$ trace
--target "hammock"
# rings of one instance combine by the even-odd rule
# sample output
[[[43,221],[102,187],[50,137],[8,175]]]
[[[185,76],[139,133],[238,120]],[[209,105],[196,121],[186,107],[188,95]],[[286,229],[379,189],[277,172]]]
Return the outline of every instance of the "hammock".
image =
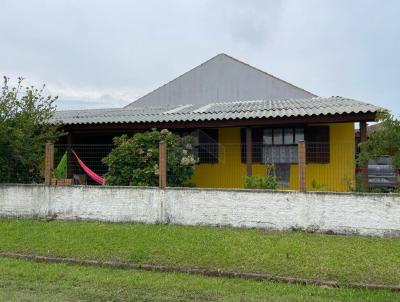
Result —
[[[87,175],[94,181],[101,185],[104,185],[105,183],[105,179],[98,175],[85,165],[82,161],[77,155],[74,150],[71,150],[72,153],[75,157],[78,162],[78,163]]]

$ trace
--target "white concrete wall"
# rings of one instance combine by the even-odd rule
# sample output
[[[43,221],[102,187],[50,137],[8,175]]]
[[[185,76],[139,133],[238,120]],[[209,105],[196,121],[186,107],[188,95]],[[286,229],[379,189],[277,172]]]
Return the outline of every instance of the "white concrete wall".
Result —
[[[316,231],[337,233],[386,236],[400,236],[400,194],[369,194],[272,192],[237,190],[173,189],[161,190],[154,188],[102,187],[47,187],[39,185],[0,185],[0,217],[11,217],[53,218],[62,219],[87,219],[109,221],[125,221],[151,223],[168,223],[192,225],[217,225],[239,227],[252,227],[276,230],[305,229]]]

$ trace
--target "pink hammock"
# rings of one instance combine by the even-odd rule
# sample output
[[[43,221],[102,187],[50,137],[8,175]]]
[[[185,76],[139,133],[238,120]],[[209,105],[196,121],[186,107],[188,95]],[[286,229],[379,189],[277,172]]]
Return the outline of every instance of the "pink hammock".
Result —
[[[77,155],[74,150],[71,150],[71,151],[75,157],[81,167],[88,176],[94,181],[101,185],[104,185],[105,183],[105,179],[95,173],[82,162],[82,161]]]

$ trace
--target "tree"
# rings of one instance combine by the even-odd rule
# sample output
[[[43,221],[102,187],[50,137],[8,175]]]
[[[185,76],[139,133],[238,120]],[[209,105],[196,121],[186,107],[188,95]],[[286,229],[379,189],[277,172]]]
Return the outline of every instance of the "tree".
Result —
[[[400,168],[400,121],[397,119],[387,111],[379,113],[378,119],[381,123],[382,126],[376,130],[368,134],[368,138],[366,142],[360,143],[360,147],[361,151],[358,160],[361,165],[364,165],[368,163],[368,160],[376,158],[383,155],[387,155],[391,156],[394,167]]]
[[[159,170],[158,162],[159,158],[159,141],[165,141],[167,146],[167,180],[169,186],[191,186],[189,182],[193,174],[197,160],[194,154],[192,144],[192,138],[188,136],[181,137],[165,129],[160,131],[154,129],[143,133],[136,133],[130,138],[126,135],[114,138],[115,147],[108,156],[102,160],[108,167],[108,172],[104,175],[107,185],[158,186]]]
[[[42,181],[41,171],[44,161],[45,144],[48,142],[54,142],[61,134],[56,123],[52,123],[51,120],[55,112],[55,102],[58,97],[44,96],[44,85],[39,89],[32,86],[26,87],[23,86],[23,78],[18,78],[16,86],[11,87],[9,83],[9,78],[4,77],[0,95],[0,182],[33,183]]]

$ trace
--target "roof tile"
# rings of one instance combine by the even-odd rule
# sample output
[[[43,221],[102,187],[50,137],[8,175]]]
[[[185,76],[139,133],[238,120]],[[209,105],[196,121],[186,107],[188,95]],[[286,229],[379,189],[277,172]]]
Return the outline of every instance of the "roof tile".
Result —
[[[219,120],[236,119],[265,118],[287,117],[335,114],[376,112],[383,109],[373,105],[348,98],[338,97],[330,97],[326,98],[317,97],[306,99],[294,99],[273,101],[269,100],[241,101],[217,103],[211,103],[207,105],[186,105],[142,108],[144,107],[134,108],[130,107],[126,108],[101,109],[60,111],[56,112],[55,120],[67,125],[76,124],[126,123],[175,122]]]

